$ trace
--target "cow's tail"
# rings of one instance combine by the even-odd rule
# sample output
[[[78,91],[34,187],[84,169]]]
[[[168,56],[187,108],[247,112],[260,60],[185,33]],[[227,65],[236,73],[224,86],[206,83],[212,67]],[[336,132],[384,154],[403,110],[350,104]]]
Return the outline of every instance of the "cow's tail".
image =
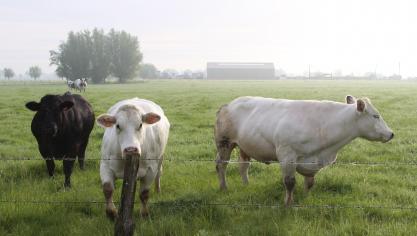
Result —
[[[219,109],[216,114],[216,121],[214,127],[214,134],[216,142],[218,142],[226,136],[228,132],[226,131],[230,128],[228,127],[230,123],[228,115],[228,104],[223,104]]]

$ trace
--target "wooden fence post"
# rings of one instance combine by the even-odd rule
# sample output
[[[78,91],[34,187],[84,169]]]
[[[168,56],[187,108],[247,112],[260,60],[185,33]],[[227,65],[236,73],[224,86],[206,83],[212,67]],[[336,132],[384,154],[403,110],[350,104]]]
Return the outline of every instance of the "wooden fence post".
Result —
[[[127,155],[125,161],[124,172],[124,176],[121,197],[119,211],[119,216],[116,221],[115,226],[115,236],[133,236],[135,226],[133,218],[133,214],[136,185],[136,181],[139,164],[139,156],[135,155]]]

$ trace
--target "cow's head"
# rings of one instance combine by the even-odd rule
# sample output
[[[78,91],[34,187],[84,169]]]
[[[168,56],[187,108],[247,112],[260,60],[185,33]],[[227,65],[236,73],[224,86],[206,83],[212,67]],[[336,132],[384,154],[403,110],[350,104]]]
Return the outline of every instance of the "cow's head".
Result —
[[[83,78],[82,77],[81,82],[80,84],[85,87],[87,87],[87,82],[85,78]]]
[[[360,136],[368,140],[375,141],[387,142],[391,140],[394,136],[393,132],[387,125],[380,114],[374,106],[373,106],[368,98],[358,99],[352,96],[348,95],[346,98],[346,102],[356,107],[357,123],[360,132]]]
[[[136,106],[132,105],[124,105],[118,109],[115,115],[103,114],[97,118],[97,122],[101,127],[106,128],[113,129],[117,137],[117,141],[120,145],[122,156],[124,157],[127,155],[141,155],[141,144],[143,143],[145,135],[145,131],[144,126],[151,125],[159,121],[162,118],[157,114],[152,112],[146,113],[141,112]]]
[[[45,95],[39,103],[34,101],[29,102],[25,105],[29,110],[37,112],[36,113],[34,118],[34,122],[36,119],[36,128],[41,136],[46,137],[54,137],[58,134],[63,122],[63,113],[72,108],[74,104],[72,101],[63,100],[60,95]]]

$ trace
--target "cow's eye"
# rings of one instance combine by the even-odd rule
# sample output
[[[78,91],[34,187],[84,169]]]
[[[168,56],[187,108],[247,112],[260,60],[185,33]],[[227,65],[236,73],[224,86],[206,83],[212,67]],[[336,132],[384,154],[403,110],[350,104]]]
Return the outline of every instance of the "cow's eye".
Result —
[[[379,119],[381,117],[378,115],[374,115],[372,116],[376,119]]]
[[[142,124],[140,124],[136,130],[138,131],[142,128]]]
[[[118,123],[116,126],[117,130],[120,130],[120,125]]]

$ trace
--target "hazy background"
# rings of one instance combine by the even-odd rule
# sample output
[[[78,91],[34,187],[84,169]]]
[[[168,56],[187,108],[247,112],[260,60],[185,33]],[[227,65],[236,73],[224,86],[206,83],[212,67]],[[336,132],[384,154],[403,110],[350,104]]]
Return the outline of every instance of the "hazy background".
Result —
[[[124,30],[134,35],[138,36],[144,56],[144,62],[151,62],[161,69],[172,68],[179,70],[190,69],[205,69],[207,61],[247,61],[274,62],[276,67],[284,70],[289,74],[302,74],[307,71],[310,63],[312,70],[331,72],[362,74],[368,72],[375,72],[390,75],[398,72],[400,62],[402,77],[417,76],[417,18],[415,1],[397,0],[378,1],[374,0],[351,0],[347,1],[323,0],[310,1],[292,0],[260,0],[256,1],[242,0],[237,1],[219,0],[203,1],[177,0],[167,1],[155,0],[151,1],[133,0],[124,1],[94,0],[51,1],[41,0],[0,0],[0,67],[12,67],[17,74],[23,73],[32,65],[39,65],[45,73],[52,73],[56,67],[49,67],[49,50],[56,49],[60,41],[65,40],[69,31],[77,31],[97,27],[106,30],[113,28]]]

